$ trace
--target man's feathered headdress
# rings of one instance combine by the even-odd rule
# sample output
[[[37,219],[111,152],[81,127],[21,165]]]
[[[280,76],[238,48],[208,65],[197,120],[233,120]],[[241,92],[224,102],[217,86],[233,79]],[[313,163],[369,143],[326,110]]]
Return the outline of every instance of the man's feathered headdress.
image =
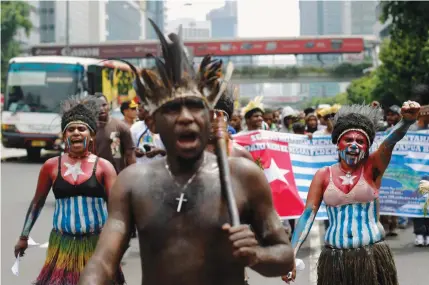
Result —
[[[343,106],[339,109],[334,118],[333,123],[334,125],[332,135],[332,143],[337,144],[341,137],[348,131],[353,130],[362,132],[367,138],[370,145],[373,143],[376,134],[377,128],[379,121],[383,119],[383,115],[379,107],[374,107],[367,105],[351,105],[347,106]]]
[[[222,60],[218,59],[212,59],[211,55],[206,55],[203,59],[201,63],[198,71],[197,80],[199,83],[199,88],[202,93],[208,93],[219,94],[222,83],[227,83],[224,77],[222,70],[223,64]],[[224,92],[220,94],[220,100],[221,98],[225,101],[231,102],[235,102],[238,98],[238,88],[234,85],[228,83]]]
[[[61,118],[61,128],[63,133],[71,123],[82,123],[86,125],[91,131],[95,133],[97,128],[97,121],[101,103],[98,99],[93,96],[80,95],[76,95],[62,102],[60,110]]]
[[[192,97],[202,98],[207,103],[209,107],[213,107],[227,86],[226,82],[222,82],[217,92],[210,92],[211,88],[205,88],[205,83],[200,82],[203,78],[197,75],[188,59],[182,42],[180,38],[177,34],[171,33],[168,37],[171,42],[168,42],[156,24],[150,18],[149,20],[161,42],[162,58],[149,54],[148,57],[155,59],[156,72],[146,69],[142,70],[140,75],[133,65],[125,61],[130,67],[136,75],[135,88],[136,86],[136,92],[151,115],[164,104],[179,98]],[[233,69],[231,62],[227,68],[225,80],[229,82]]]
[[[246,117],[246,114],[254,110],[259,110],[262,112],[264,112],[264,107],[262,102],[263,98],[263,96],[256,96],[253,101],[252,99],[242,110],[242,116]]]

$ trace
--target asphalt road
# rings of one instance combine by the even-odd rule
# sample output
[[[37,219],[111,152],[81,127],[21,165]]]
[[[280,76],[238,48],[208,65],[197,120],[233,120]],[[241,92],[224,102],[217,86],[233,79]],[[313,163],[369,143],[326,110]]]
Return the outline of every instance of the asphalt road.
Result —
[[[24,158],[9,157],[1,163],[1,248],[1,284],[27,285],[34,281],[43,266],[46,252],[45,248],[36,247],[28,249],[26,255],[20,262],[20,275],[17,277],[12,274],[11,268],[15,260],[13,256],[13,248],[22,228],[27,209],[34,192],[38,174],[42,162],[30,163]],[[401,231],[398,237],[388,241],[393,250],[401,285],[420,285],[427,284],[427,267],[429,260],[429,248],[415,248],[413,244],[414,238],[411,227]],[[303,259],[306,266],[305,270],[299,273],[295,284],[302,285],[313,285],[316,279],[315,270],[318,255],[324,230],[323,225],[316,225],[297,257]],[[51,226],[54,207],[54,199],[51,193],[44,208],[30,236],[40,244],[47,242]],[[139,255],[137,244],[133,241],[132,250],[123,268],[128,285],[140,284],[141,276]],[[249,270],[250,284],[255,285],[275,285],[285,284],[278,278],[265,278],[256,273]],[[24,154],[2,149],[2,157],[19,155]]]

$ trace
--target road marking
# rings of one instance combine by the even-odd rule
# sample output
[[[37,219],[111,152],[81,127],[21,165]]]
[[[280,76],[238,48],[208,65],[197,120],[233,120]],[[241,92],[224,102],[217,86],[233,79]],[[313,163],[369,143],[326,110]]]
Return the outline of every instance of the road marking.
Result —
[[[310,284],[314,285],[317,284],[317,263],[321,252],[322,240],[321,228],[320,225],[323,224],[323,221],[315,221],[310,232],[310,238],[309,242],[310,246],[309,267],[309,280]]]

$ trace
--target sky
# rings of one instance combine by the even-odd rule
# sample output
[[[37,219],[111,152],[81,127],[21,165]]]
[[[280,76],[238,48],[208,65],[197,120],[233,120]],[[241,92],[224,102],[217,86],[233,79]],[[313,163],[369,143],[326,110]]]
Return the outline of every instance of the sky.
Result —
[[[299,36],[299,0],[238,0],[238,36],[247,38],[272,37],[294,37]],[[167,0],[167,20],[174,20],[182,18],[193,18],[196,20],[205,20],[205,15],[212,9],[222,7],[225,1],[221,0],[191,0],[187,1],[179,0]]]

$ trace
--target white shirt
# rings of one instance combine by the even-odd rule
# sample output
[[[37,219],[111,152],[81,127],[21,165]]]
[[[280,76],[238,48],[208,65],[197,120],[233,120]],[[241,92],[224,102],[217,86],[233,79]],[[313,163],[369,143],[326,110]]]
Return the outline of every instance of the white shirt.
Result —
[[[144,151],[145,153],[144,145],[148,145],[152,147],[152,148],[165,149],[160,137],[159,134],[154,134],[149,130],[144,121],[138,121],[132,125],[130,129],[133,141],[136,147]],[[158,155],[152,158],[149,158],[145,156],[140,157],[136,157],[136,164],[142,164],[146,163],[154,159],[159,159],[163,157],[162,155]]]

